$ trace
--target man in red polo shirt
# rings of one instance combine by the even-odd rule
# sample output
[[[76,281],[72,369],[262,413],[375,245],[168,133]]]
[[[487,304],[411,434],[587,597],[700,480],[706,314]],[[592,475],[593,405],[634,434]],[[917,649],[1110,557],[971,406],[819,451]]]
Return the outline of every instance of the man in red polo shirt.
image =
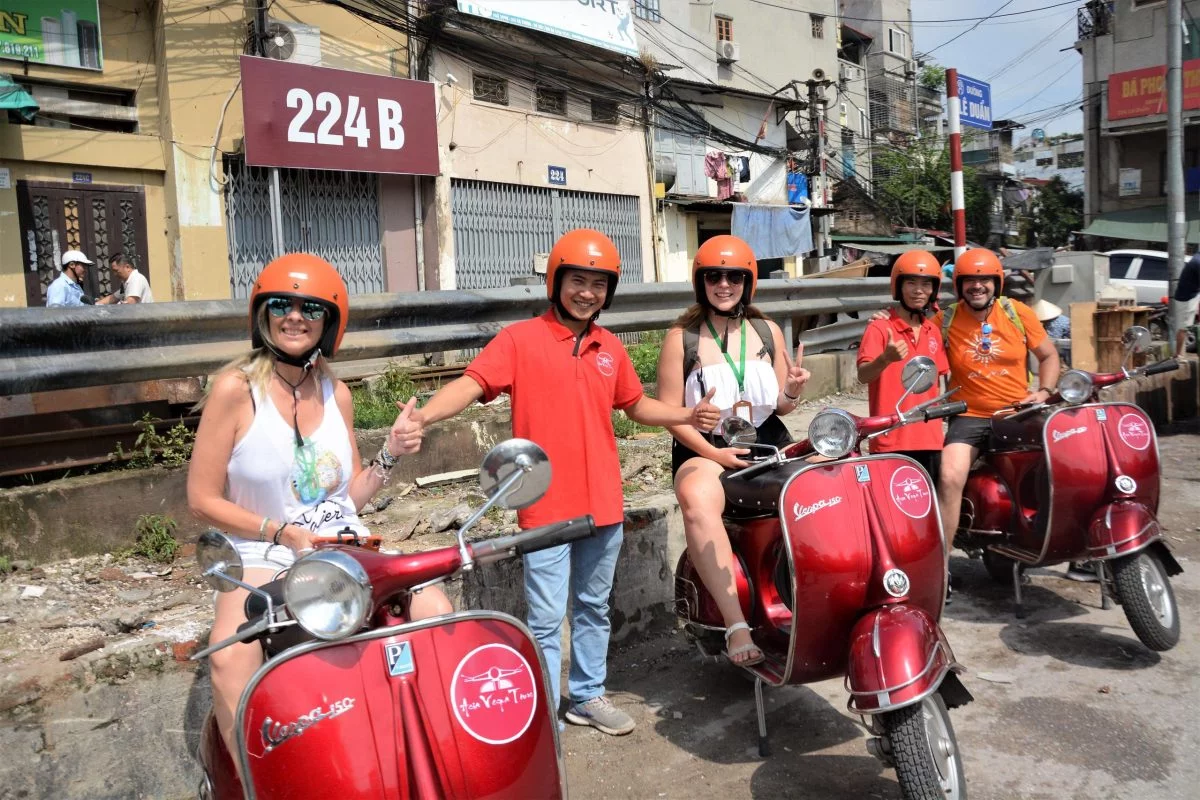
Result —
[[[857,360],[859,381],[868,384],[870,415],[892,414],[905,390],[900,375],[908,358],[923,355],[933,358],[939,376],[947,375],[949,367],[940,332],[932,323],[927,315],[938,293],[941,272],[937,260],[927,251],[915,250],[903,254],[896,260],[891,273],[892,296],[899,302],[886,319],[875,319],[869,323],[859,347]],[[914,458],[927,470],[934,481],[938,478],[939,457],[943,444],[942,421],[910,424],[872,440],[871,452],[898,452]],[[939,380],[925,393],[908,395],[901,410],[905,410],[939,395]]]
[[[706,400],[692,409],[667,405],[643,394],[642,385],[623,346],[614,334],[594,324],[595,317],[610,306],[620,273],[620,257],[612,241],[599,231],[580,229],[566,233],[550,251],[547,270],[547,295],[553,306],[542,316],[503,328],[466,370],[464,376],[445,386],[409,418],[415,433],[424,425],[452,417],[477,400],[488,402],[504,392],[511,396],[513,435],[535,441],[547,452],[552,468],[552,481],[543,499],[518,512],[518,524],[525,529],[591,513],[599,530],[597,536],[524,556],[525,587],[529,610],[528,622],[544,653],[556,706],[560,695],[561,629],[569,596],[572,602],[568,721],[615,735],[631,732],[635,721],[605,698],[606,661],[610,629],[608,604],[622,538],[624,513],[621,471],[611,419],[612,409],[622,409],[632,419],[645,425],[666,426],[690,424],[709,431],[719,420],[720,411]]]

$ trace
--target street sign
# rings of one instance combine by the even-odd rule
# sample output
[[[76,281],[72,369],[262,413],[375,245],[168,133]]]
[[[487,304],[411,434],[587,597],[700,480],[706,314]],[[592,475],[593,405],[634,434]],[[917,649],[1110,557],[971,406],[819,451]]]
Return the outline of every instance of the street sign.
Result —
[[[548,184],[564,186],[567,184],[567,173],[564,167],[548,165]]]
[[[433,83],[290,63],[275,59],[241,56],[241,64],[246,163],[251,165],[404,174],[435,175],[439,173],[434,88]]]
[[[961,75],[958,75],[958,92],[960,103],[960,118],[961,124],[988,130],[992,129],[992,111],[990,93],[990,84]]]

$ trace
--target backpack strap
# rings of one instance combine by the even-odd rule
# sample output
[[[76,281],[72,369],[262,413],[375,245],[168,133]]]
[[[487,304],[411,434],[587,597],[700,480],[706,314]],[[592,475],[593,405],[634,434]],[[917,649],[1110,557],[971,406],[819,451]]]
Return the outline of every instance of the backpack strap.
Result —
[[[943,312],[942,335],[943,347],[948,350],[949,346],[949,332],[951,328],[957,308],[958,302],[952,302],[946,306]]]
[[[765,318],[750,318],[749,322],[758,335],[763,345],[756,357],[767,356],[770,363],[773,364],[775,352],[773,335]]]
[[[1011,299],[1006,296],[999,296],[998,301],[1005,314],[1018,330],[1027,344],[1027,338],[1024,325]]]

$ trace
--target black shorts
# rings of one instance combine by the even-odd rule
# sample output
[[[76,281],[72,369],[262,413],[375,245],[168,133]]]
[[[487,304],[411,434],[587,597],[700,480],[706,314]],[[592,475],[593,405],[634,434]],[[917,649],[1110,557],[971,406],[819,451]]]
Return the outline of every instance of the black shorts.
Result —
[[[992,431],[991,420],[987,418],[956,416],[950,422],[945,437],[945,444],[964,443],[983,450],[988,449]]]
[[[775,414],[771,414],[757,429],[757,443],[774,446],[781,448],[793,442],[782,420]],[[684,462],[699,455],[682,444],[678,440],[672,439],[672,477]],[[702,434],[705,438],[716,446],[722,448],[726,446],[725,442],[714,434]],[[760,451],[751,455],[761,455],[767,451]]]

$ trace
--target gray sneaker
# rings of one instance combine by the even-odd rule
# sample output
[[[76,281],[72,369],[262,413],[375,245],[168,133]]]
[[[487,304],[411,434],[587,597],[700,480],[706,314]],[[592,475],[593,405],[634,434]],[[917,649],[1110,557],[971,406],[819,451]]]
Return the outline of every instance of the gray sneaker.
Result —
[[[577,704],[570,705],[565,714],[565,720],[576,725],[590,725],[609,735],[624,735],[629,733],[636,727],[633,719],[626,713],[615,706],[607,697],[602,695]]]

